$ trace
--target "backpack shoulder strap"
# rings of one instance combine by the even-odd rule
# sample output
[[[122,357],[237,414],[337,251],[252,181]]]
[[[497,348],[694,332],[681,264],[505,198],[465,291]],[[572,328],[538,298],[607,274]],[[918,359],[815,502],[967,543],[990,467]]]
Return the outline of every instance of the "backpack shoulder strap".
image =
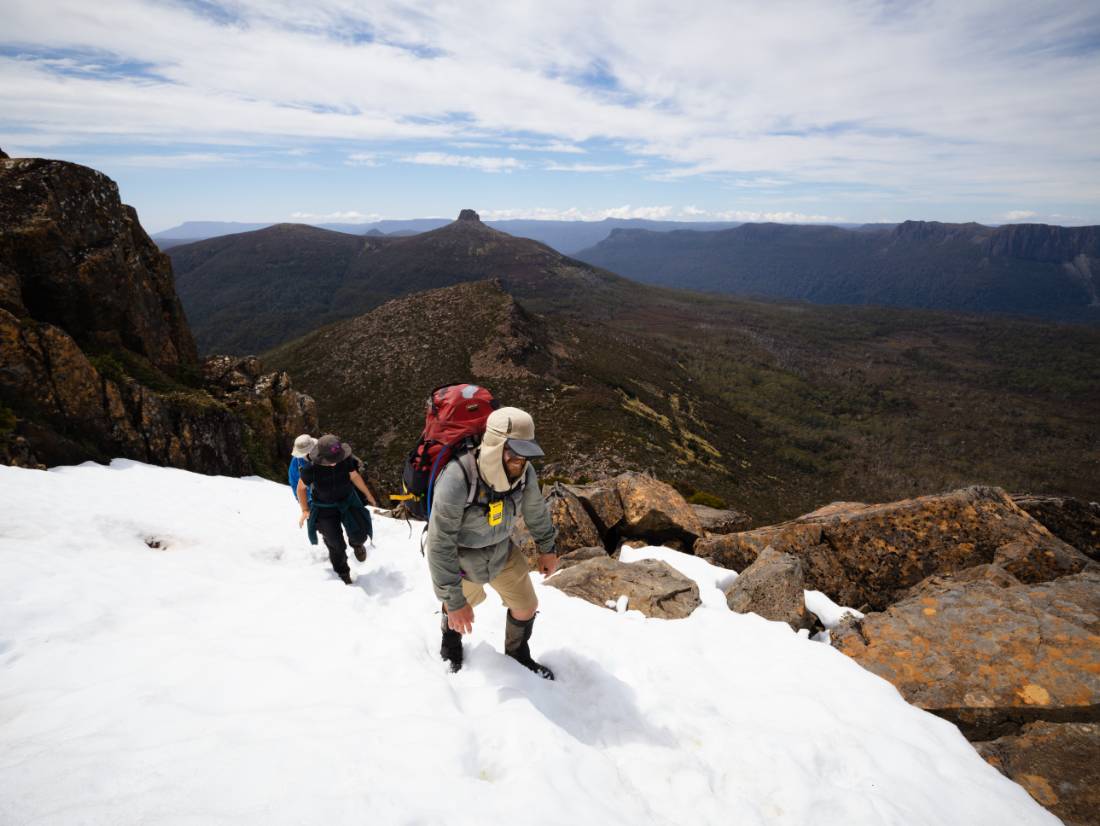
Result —
[[[466,508],[470,507],[476,500],[478,492],[479,478],[476,463],[476,458],[472,450],[468,450],[461,453],[455,460],[462,471],[466,481],[467,489]]]

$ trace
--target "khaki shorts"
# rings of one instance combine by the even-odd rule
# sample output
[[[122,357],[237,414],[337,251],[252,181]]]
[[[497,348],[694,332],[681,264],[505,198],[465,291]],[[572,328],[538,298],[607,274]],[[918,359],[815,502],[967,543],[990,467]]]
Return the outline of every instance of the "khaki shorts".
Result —
[[[499,595],[506,606],[514,612],[525,613],[532,611],[537,607],[537,599],[530,578],[530,569],[526,557],[513,545],[510,549],[507,561],[500,574],[488,583]],[[486,599],[484,586],[462,578],[462,591],[469,605],[475,607]]]

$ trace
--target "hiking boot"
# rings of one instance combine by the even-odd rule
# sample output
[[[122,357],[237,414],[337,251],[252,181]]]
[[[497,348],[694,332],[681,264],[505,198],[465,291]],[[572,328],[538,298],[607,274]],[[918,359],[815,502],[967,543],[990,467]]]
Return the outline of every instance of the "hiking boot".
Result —
[[[449,628],[447,616],[444,611],[441,625],[442,637],[440,654],[442,658],[450,663],[451,672],[456,673],[461,669],[463,662],[463,651],[461,634]]]
[[[367,555],[366,549],[363,544],[359,544],[352,546],[355,558],[359,562],[365,562]]]
[[[534,618],[524,621],[515,620],[509,609],[507,613],[505,641],[505,653],[536,674],[544,679],[554,680],[554,675],[551,669],[535,661],[531,656],[528,642],[532,634]]]

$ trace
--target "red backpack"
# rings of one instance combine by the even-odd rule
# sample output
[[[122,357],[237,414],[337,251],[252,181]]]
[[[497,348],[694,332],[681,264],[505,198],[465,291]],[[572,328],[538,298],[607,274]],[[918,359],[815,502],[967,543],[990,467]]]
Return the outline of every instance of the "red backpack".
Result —
[[[487,388],[471,384],[449,384],[434,388],[428,399],[423,433],[406,460],[403,471],[403,495],[391,498],[403,501],[413,518],[426,519],[430,516],[432,491],[435,480],[448,462],[472,451],[478,445],[485,430],[487,418],[499,405]]]

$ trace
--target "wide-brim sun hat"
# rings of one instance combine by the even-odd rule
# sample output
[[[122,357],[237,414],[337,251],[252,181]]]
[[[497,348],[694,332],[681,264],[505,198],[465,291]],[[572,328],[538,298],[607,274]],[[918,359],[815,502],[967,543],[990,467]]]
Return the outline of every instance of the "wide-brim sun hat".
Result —
[[[352,449],[349,444],[341,442],[338,436],[327,434],[319,439],[308,455],[311,462],[324,465],[334,465],[347,458],[352,454]]]
[[[318,440],[308,434],[302,434],[296,438],[292,450],[291,455],[296,458],[305,458],[313,450]]]
[[[506,445],[518,455],[530,458],[544,456],[543,452],[535,439],[534,423],[530,415],[521,409],[510,407],[503,407],[492,412],[487,419],[486,428],[478,453],[478,466],[482,477],[495,492],[505,492],[511,489],[514,483],[508,479],[503,463],[503,451]]]

